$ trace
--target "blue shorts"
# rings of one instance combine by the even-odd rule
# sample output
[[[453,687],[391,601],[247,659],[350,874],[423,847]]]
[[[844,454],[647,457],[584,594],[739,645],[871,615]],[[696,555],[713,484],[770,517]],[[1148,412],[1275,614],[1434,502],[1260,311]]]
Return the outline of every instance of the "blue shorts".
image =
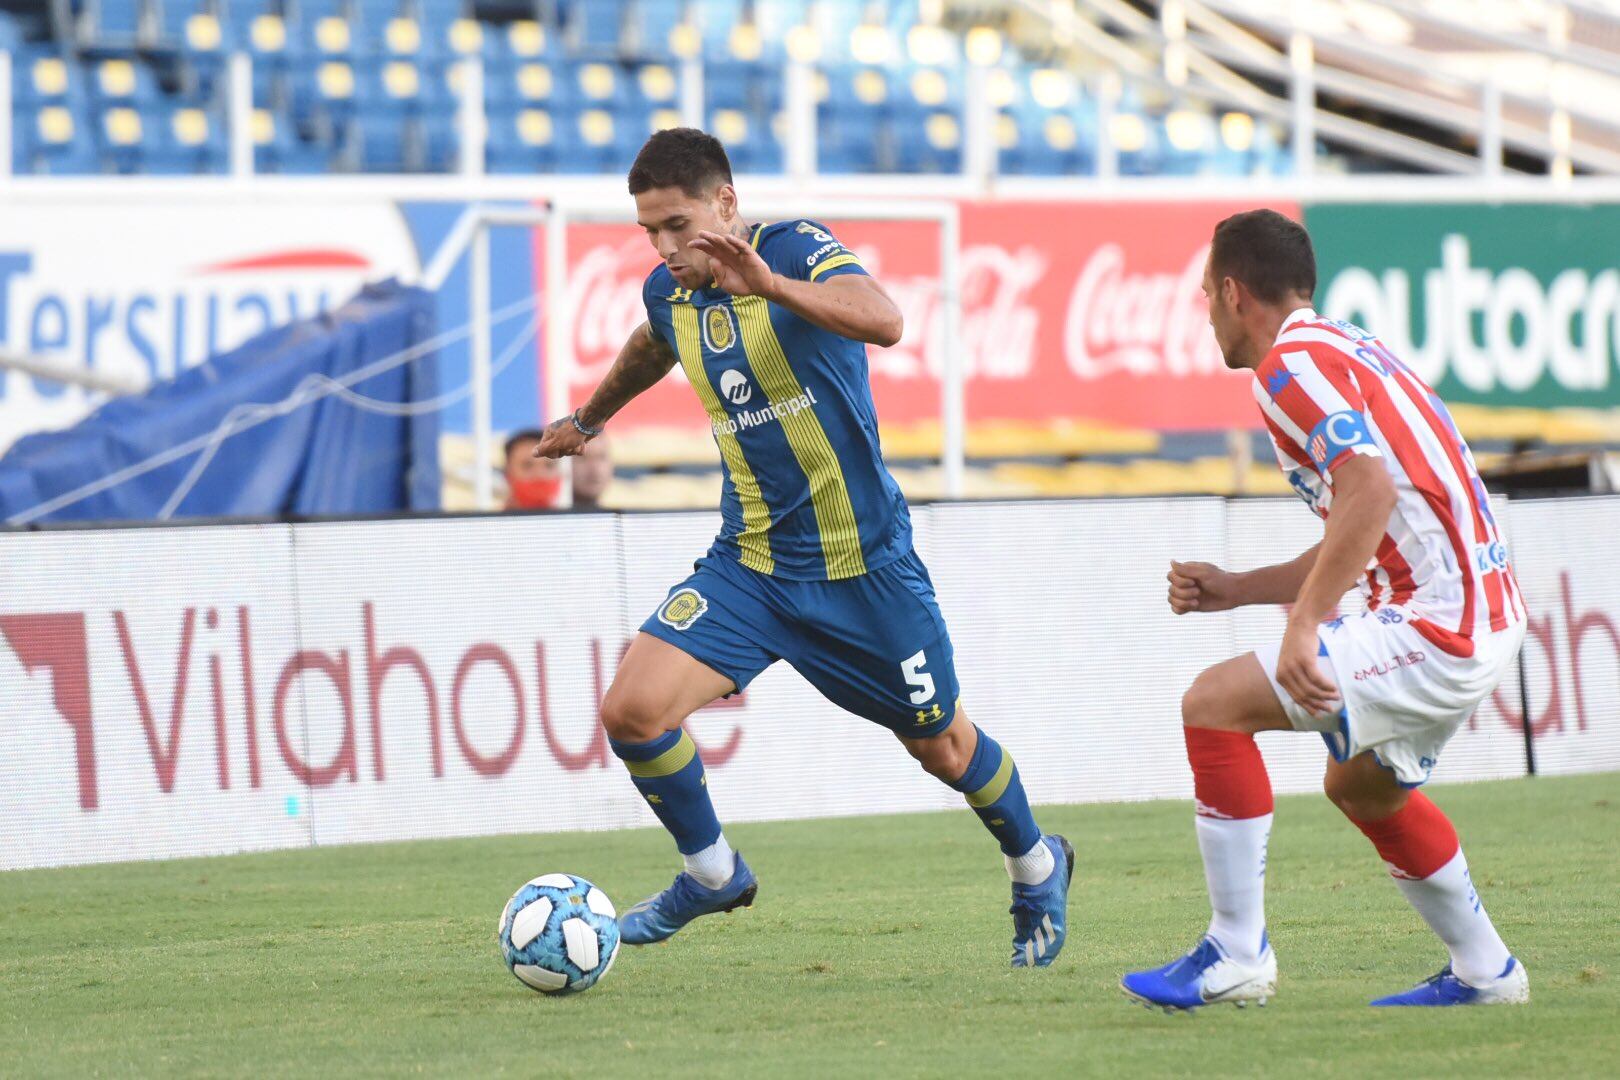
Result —
[[[760,574],[723,555],[706,555],[641,627],[641,631],[668,642],[733,681],[739,691],[776,660],[785,660],[835,705],[911,739],[940,733],[954,719],[959,691],[951,642],[924,565],[914,552],[861,576],[834,581],[795,581]]]

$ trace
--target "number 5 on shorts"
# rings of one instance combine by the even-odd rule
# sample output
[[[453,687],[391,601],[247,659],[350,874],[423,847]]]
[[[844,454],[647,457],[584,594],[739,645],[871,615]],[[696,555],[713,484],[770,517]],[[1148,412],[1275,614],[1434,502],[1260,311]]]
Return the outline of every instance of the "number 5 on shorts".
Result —
[[[900,664],[907,685],[919,688],[910,694],[909,699],[913,705],[921,705],[933,698],[936,691],[936,687],[933,675],[921,669],[927,662],[924,650],[920,650]]]

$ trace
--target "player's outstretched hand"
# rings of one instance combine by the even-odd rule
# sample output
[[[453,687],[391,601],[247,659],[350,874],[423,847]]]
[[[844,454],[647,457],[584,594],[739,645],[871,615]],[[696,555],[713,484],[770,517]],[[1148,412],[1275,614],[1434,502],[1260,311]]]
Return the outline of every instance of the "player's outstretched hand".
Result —
[[[533,457],[550,458],[557,458],[580,455],[589,439],[575,427],[570,417],[565,416],[548,424],[533,452]]]
[[[1234,575],[1211,564],[1200,562],[1179,562],[1172,560],[1167,579],[1169,583],[1168,601],[1173,612],[1178,615],[1190,612],[1213,612],[1229,610],[1239,605]]]
[[[762,295],[768,293],[775,274],[750,243],[740,237],[708,231],[702,231],[688,244],[709,256],[715,283],[722,290],[734,296]]]
[[[1339,691],[1330,677],[1323,672],[1318,662],[1319,644],[1316,627],[1290,620],[1281,645],[1276,671],[1277,681],[1295,702],[1315,716],[1333,712],[1338,706]]]

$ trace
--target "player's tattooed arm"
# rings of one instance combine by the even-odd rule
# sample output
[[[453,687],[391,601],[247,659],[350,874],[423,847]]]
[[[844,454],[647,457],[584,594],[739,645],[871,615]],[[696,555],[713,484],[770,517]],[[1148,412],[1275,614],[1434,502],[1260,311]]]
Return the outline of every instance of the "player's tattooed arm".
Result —
[[[898,344],[903,332],[903,316],[898,306],[876,280],[866,275],[841,275],[816,283],[774,272],[745,237],[704,231],[690,245],[709,255],[717,286],[735,296],[758,295],[789,310],[817,326],[848,338],[886,348]]]
[[[565,416],[549,424],[534,452],[536,457],[559,457],[579,454],[590,437],[578,428],[600,429],[621,409],[637,396],[659,382],[673,367],[678,359],[677,355],[652,329],[649,323],[643,322],[632,333],[610,369],[586,403],[578,409],[577,416]]]

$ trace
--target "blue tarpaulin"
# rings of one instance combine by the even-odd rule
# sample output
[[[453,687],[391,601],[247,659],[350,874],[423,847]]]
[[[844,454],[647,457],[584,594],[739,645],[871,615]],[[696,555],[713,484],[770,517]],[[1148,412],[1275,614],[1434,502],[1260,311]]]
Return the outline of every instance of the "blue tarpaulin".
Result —
[[[438,411],[402,416],[402,406],[432,398],[437,391],[432,294],[388,282],[368,287],[337,311],[275,329],[139,395],[113,399],[71,429],[23,437],[0,460],[0,519],[54,521],[154,519],[169,508],[173,517],[217,517],[355,513],[438,508]],[[38,517],[30,511],[94,483],[111,480],[164,453],[175,458]]]

